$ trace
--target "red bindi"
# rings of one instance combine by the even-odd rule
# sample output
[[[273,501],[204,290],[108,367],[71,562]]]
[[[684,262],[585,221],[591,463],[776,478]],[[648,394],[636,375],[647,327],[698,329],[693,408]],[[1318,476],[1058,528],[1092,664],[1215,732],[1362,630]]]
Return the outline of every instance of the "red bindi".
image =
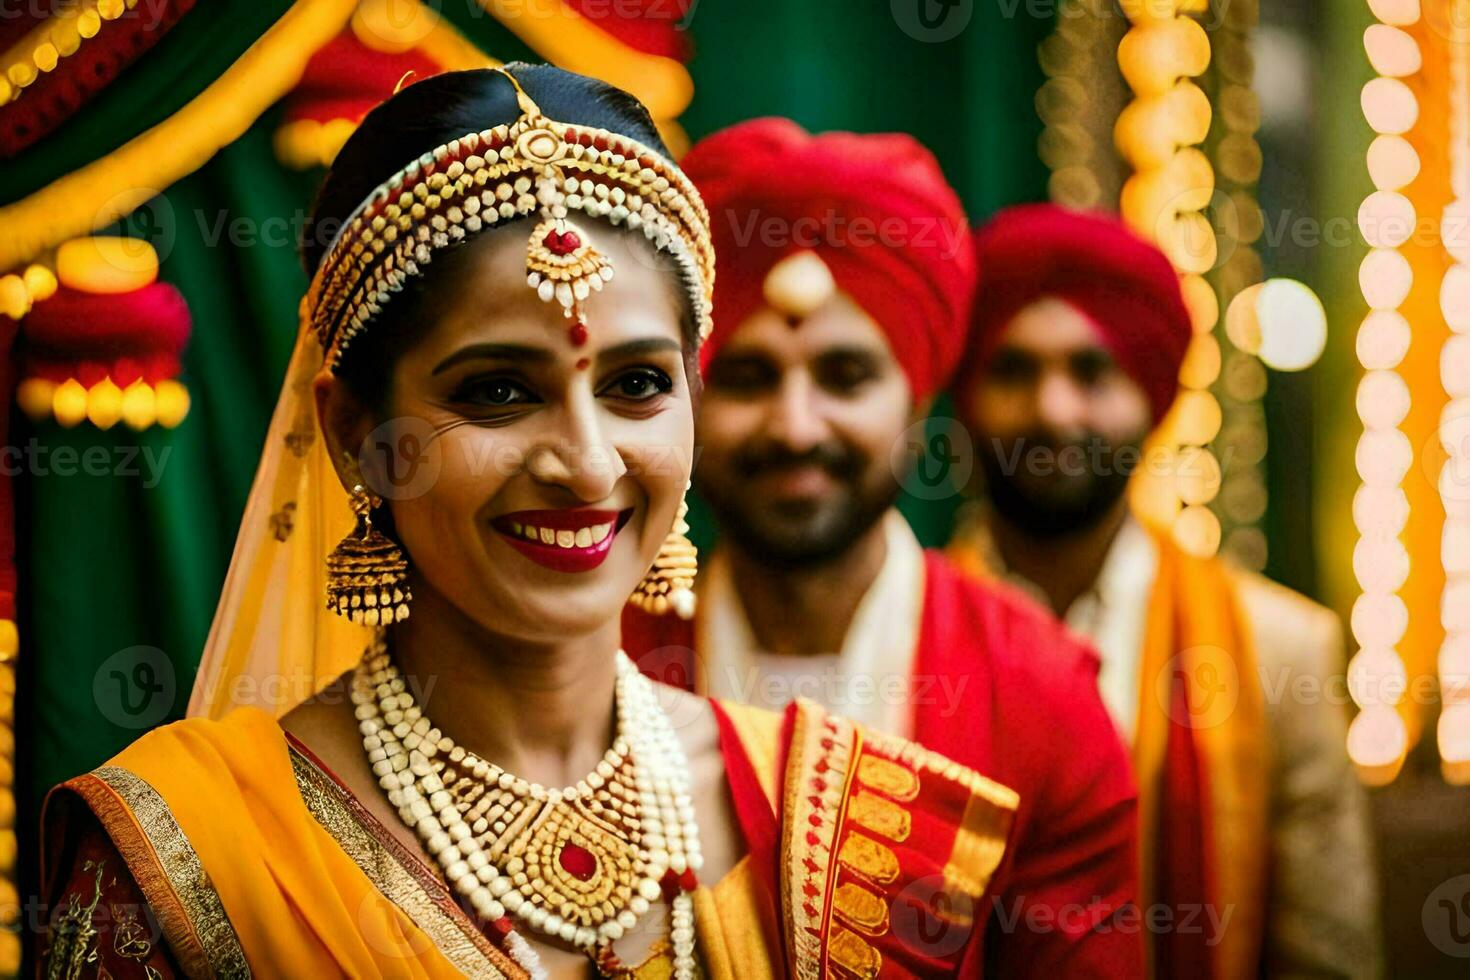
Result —
[[[576,368],[579,370],[584,370],[590,366],[590,359],[583,357],[576,362]]]
[[[569,329],[568,334],[568,339],[573,346],[580,347],[586,344],[588,337],[588,333],[586,325],[578,319]]]

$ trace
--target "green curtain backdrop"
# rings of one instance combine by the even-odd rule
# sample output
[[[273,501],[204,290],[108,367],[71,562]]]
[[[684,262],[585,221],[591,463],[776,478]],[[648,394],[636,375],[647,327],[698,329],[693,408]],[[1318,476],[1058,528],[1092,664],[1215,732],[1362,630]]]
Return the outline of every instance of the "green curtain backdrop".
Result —
[[[49,786],[96,766],[152,726],[182,716],[295,329],[295,308],[305,283],[285,227],[278,245],[246,246],[247,230],[268,217],[289,219],[307,203],[316,178],[283,171],[271,149],[272,121],[266,119],[200,170],[142,208],[125,223],[128,233],[151,239],[161,255],[160,276],[182,290],[194,321],[182,375],[192,397],[189,415],[177,429],[134,432],[121,425],[105,432],[85,424],[69,431],[49,422],[29,427],[19,412],[12,441],[27,451],[27,473],[17,479],[20,657],[18,730],[24,733],[18,789],[22,894],[35,893],[35,849],[26,829],[38,826],[40,800]],[[241,244],[229,244],[231,226]]]

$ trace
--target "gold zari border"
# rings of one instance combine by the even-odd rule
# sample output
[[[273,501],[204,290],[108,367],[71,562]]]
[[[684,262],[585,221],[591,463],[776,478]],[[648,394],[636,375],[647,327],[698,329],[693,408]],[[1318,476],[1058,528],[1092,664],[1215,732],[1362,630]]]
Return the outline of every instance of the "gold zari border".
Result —
[[[449,893],[435,880],[413,873],[410,856],[395,854],[353,810],[352,800],[330,777],[292,745],[289,756],[304,805],[318,823],[364,873],[378,891],[406,914],[448,961],[467,976],[509,980],[526,976],[505,954],[494,948],[466,917],[458,923],[450,909],[458,909]]]
[[[238,937],[201,861],[161,795],[145,780],[129,770],[115,766],[101,766],[91,774],[119,797],[143,834],[185,917],[190,935],[176,935],[177,929],[167,934],[175,953],[186,965],[201,958],[210,975],[222,978],[250,978],[251,970]],[[98,813],[148,899],[163,921],[167,904],[157,896],[157,883],[150,880],[146,867],[135,860],[138,854],[128,854],[127,843],[108,822],[107,815]]]

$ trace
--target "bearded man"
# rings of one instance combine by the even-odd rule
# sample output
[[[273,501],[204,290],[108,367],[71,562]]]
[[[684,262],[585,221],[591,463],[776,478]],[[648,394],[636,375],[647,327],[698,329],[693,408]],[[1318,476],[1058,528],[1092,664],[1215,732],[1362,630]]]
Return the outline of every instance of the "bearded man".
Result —
[[[1347,759],[1344,709],[1323,696],[1295,697],[1295,692],[1329,690],[1325,682],[1345,669],[1341,628],[1332,613],[1293,591],[1215,559],[1196,558],[1131,516],[1126,488],[1149,435],[1163,420],[1177,394],[1179,370],[1193,332],[1177,277],[1165,255],[1111,217],[1036,204],[1003,211],[976,235],[978,281],[972,337],[955,389],[956,404],[973,440],[987,495],[977,517],[964,522],[949,550],[954,561],[983,580],[1003,579],[1027,589],[1096,646],[1102,658],[1100,692],[1133,755],[1140,792],[1141,887],[1146,912],[1169,924],[1151,933],[1151,965],[1160,977],[1375,976],[1381,968],[1375,877],[1365,795]]]

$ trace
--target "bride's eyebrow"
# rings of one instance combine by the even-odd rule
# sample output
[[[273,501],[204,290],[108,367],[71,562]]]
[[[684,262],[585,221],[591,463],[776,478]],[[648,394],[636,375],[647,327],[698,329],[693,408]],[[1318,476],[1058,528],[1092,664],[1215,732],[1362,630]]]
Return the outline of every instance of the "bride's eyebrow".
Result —
[[[554,360],[554,354],[547,348],[528,345],[493,343],[478,343],[466,346],[451,354],[434,367],[432,374],[437,375],[460,363],[469,360],[497,360],[531,364],[545,364]]]

